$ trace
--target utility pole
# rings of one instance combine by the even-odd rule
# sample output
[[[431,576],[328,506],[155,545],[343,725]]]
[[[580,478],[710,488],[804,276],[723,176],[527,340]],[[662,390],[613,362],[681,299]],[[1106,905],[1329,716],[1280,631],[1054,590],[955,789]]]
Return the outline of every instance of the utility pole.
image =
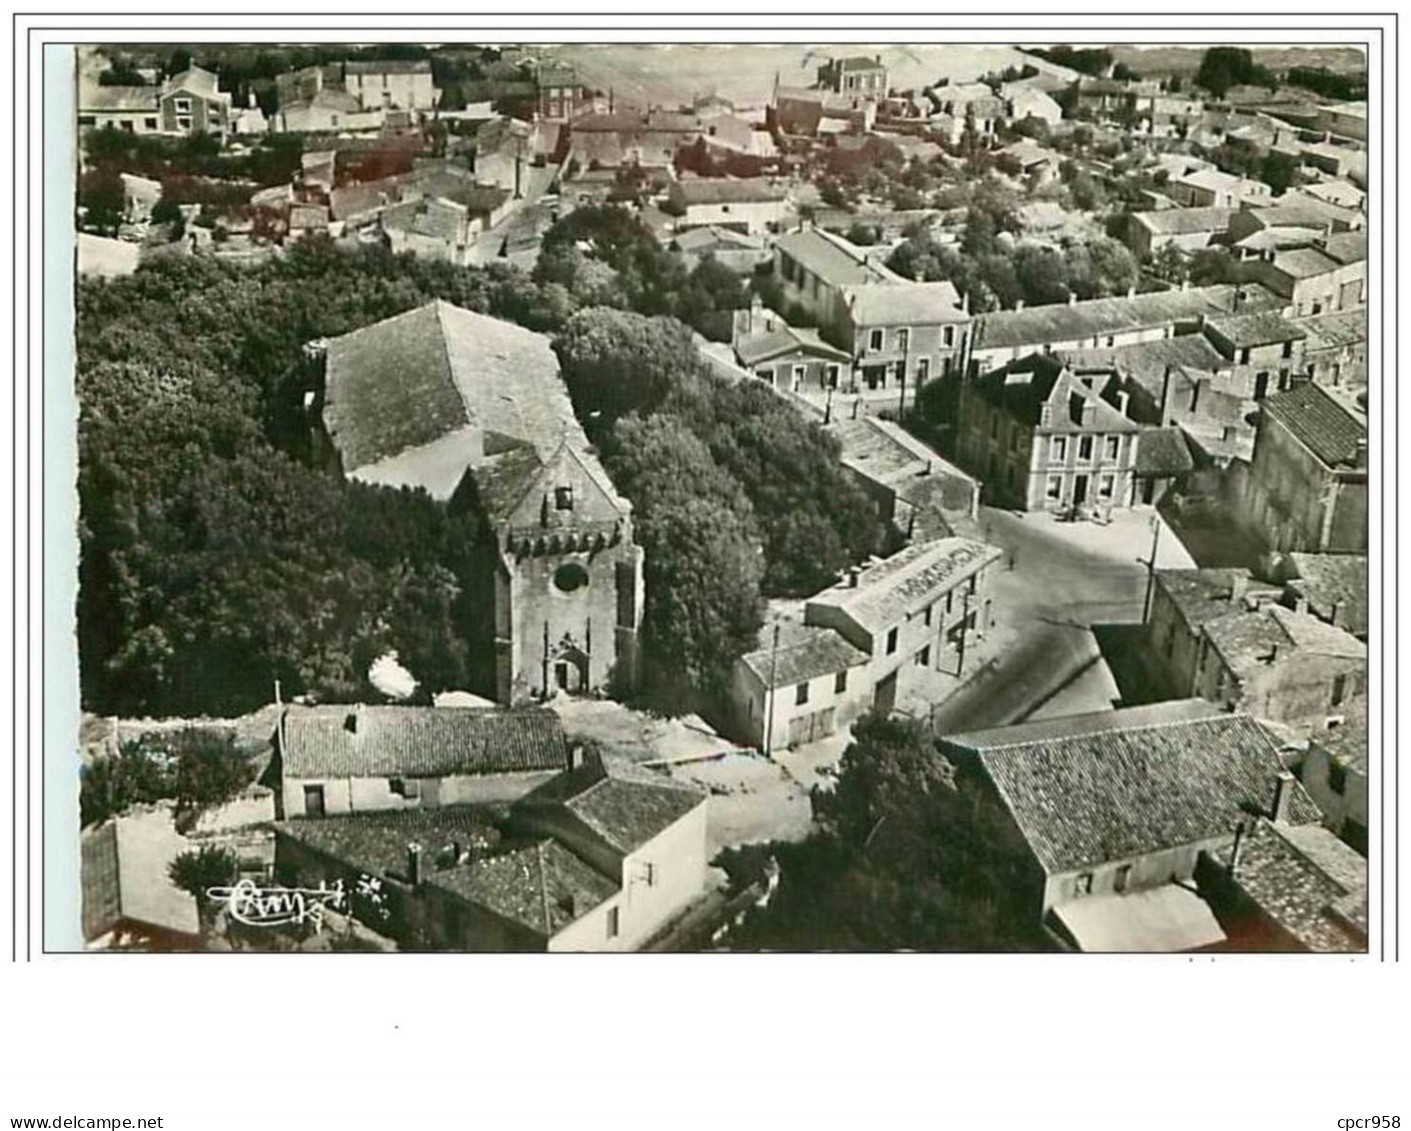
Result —
[[[963,594],[963,604],[959,645],[957,672],[957,677],[962,676],[967,632],[970,613],[970,592],[968,588]]]
[[[1147,622],[1150,617],[1154,588],[1154,581],[1156,569],[1156,563],[1161,523],[1158,515],[1153,514],[1152,521],[1153,536],[1148,567],[1148,575],[1143,614],[1143,623]]]
[[[834,389],[834,385],[829,385],[827,393],[825,412],[825,418],[824,422],[825,426],[831,424],[831,408]]]
[[[764,738],[764,753],[767,758],[772,757],[772,728],[774,716],[774,706],[776,691],[774,686],[777,672],[777,657],[780,634],[780,626],[777,619],[773,626],[769,685],[766,689],[766,694],[768,698],[766,728]]]

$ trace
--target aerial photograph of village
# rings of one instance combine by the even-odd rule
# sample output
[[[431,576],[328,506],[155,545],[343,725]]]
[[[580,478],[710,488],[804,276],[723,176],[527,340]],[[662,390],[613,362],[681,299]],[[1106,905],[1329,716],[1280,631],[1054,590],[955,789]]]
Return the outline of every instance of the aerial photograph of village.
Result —
[[[1368,952],[1369,773],[1369,447],[1368,257],[1368,58],[1357,45],[1061,44],[126,43],[73,48],[80,831],[82,945],[86,950],[260,952]]]

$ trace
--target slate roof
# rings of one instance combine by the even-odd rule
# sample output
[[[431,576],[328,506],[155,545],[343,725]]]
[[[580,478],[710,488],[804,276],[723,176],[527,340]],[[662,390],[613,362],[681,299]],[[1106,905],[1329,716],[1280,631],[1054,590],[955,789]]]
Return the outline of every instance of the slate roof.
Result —
[[[975,379],[968,387],[977,395],[1022,423],[1042,430],[1045,434],[1065,432],[1139,432],[1143,428],[1100,397],[1100,388],[1090,388],[1077,378],[1072,371],[1051,355],[1031,354]],[[1091,423],[1085,424],[1072,420],[1067,402],[1056,404],[1048,424],[1041,424],[1043,408],[1057,392],[1080,398],[1093,408]]]
[[[1155,235],[1186,235],[1201,232],[1225,232],[1231,216],[1239,209],[1220,207],[1204,207],[1200,208],[1171,208],[1133,214],[1133,219]]]
[[[1305,330],[1283,316],[1279,311],[1269,310],[1208,319],[1207,326],[1218,335],[1228,341],[1236,348],[1253,347],[1290,341],[1303,340],[1307,335]]]
[[[1251,717],[1221,713],[1211,703],[1174,702],[947,737],[942,749],[962,765],[977,763],[992,783],[1036,857],[1049,874],[1065,873],[1229,835],[1255,809],[1268,809],[1282,768],[1274,741]],[[1290,801],[1290,819],[1301,824],[1319,821],[1319,811],[1296,783]]]
[[[1360,443],[1365,443],[1367,436],[1366,420],[1314,382],[1300,382],[1262,402],[1262,411],[1285,426],[1291,433],[1328,467],[1356,466]]]
[[[1165,477],[1179,475],[1191,470],[1194,465],[1184,434],[1179,427],[1150,428],[1142,432],[1137,447],[1134,471],[1137,475]]]
[[[778,649],[772,645],[772,630],[768,625],[761,633],[762,647],[744,655],[740,661],[754,674],[766,689],[789,686],[867,663],[868,655],[856,648],[831,628],[803,625],[793,622],[781,622]]]
[[[532,817],[535,813],[552,812],[568,813],[614,850],[624,854],[634,852],[706,801],[706,794],[691,787],[641,771],[609,765],[596,753],[588,755],[578,767],[553,777],[514,803],[511,816]]]
[[[1271,600],[1278,596],[1279,590],[1275,587],[1253,579],[1249,570],[1242,568],[1157,569],[1155,585],[1168,596],[1190,629],[1197,630],[1209,620],[1247,610],[1243,601],[1235,601],[1232,596],[1237,585],[1243,582],[1243,593],[1252,598],[1259,597]]]
[[[471,426],[507,440],[530,444],[547,456],[566,438],[587,447],[546,336],[438,300],[328,342],[324,425],[342,460],[344,472],[377,481],[389,480],[379,472],[393,467],[396,482],[423,487],[444,498],[482,453],[457,436]],[[428,467],[419,469],[418,459],[425,453]]]
[[[428,883],[485,908],[548,939],[617,893],[620,888],[554,840],[544,839],[512,852],[478,860],[469,865],[432,873]]]
[[[1214,316],[1233,312],[1236,289],[1244,289],[1246,310],[1281,306],[1283,301],[1257,285],[1234,286],[1219,285],[1145,294],[1034,306],[1015,311],[999,311],[976,320],[977,349],[1021,346],[1083,339],[1192,320],[1198,315]]]
[[[1002,556],[1002,549],[974,539],[951,537],[922,543],[914,543],[861,573],[855,586],[846,582],[818,594],[808,602],[807,609],[836,608],[865,630],[874,634],[889,628]]]
[[[1368,625],[1368,558],[1363,555],[1292,552],[1286,555],[1294,575],[1287,583],[1288,589],[1296,596],[1306,599],[1312,612],[1325,619],[1332,616],[1332,608],[1336,603],[1344,627],[1355,634],[1367,633]]]
[[[1361,952],[1367,949],[1365,918],[1367,861],[1326,829],[1316,825],[1292,827],[1260,819],[1246,834],[1232,880],[1263,912],[1310,950],[1322,952]],[[1228,868],[1230,848],[1216,854],[1217,860]]]
[[[290,709],[286,717],[282,772],[285,778],[420,777],[552,771],[568,766],[568,753],[561,722],[553,712],[540,709],[478,709],[357,705],[324,707],[308,710]]]

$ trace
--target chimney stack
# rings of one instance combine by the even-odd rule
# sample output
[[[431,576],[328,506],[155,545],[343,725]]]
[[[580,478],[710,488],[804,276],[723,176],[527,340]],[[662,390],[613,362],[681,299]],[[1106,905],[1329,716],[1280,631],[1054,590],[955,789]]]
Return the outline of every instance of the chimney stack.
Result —
[[[1127,298],[1131,299],[1135,298],[1137,289],[1135,283],[1127,289]]]
[[[858,567],[854,566],[849,568],[848,573],[848,588],[857,588],[859,584],[860,571]]]
[[[1239,603],[1247,593],[1250,581],[1250,577],[1247,572],[1239,571],[1231,582],[1230,602],[1234,604]]]
[[[1024,309],[1025,304],[1023,299],[1018,299],[1015,303],[1014,309],[1016,312],[1021,311]]]
[[[423,850],[421,844],[411,841],[407,846],[407,852],[408,874],[411,885],[415,888],[420,886],[423,876]]]
[[[1288,823],[1290,805],[1295,779],[1293,774],[1287,770],[1280,770],[1276,780],[1272,808],[1271,819],[1276,823]]]
[[[354,704],[350,709],[345,719],[345,729],[352,734],[357,734],[359,725],[361,710],[361,704]]]
[[[1067,305],[1071,307],[1075,305],[1077,300],[1076,292],[1075,292],[1070,289],[1067,296]]]
[[[1245,841],[1246,827],[1244,822],[1239,822],[1235,828],[1228,870],[1230,877],[1236,876]]]
[[[569,747],[568,756],[568,769],[574,770],[580,767],[583,763],[584,754],[582,744],[578,743],[574,743]]]
[[[1357,440],[1356,445],[1355,466],[1359,469],[1366,469],[1368,466],[1368,447],[1366,438],[1364,437]]]

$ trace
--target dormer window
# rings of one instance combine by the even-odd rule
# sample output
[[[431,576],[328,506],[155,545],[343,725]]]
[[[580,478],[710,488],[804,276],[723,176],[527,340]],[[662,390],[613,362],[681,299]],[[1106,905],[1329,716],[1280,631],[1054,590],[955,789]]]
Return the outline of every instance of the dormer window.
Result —
[[[555,488],[554,494],[556,510],[573,510],[573,488],[570,486],[560,486]]]

